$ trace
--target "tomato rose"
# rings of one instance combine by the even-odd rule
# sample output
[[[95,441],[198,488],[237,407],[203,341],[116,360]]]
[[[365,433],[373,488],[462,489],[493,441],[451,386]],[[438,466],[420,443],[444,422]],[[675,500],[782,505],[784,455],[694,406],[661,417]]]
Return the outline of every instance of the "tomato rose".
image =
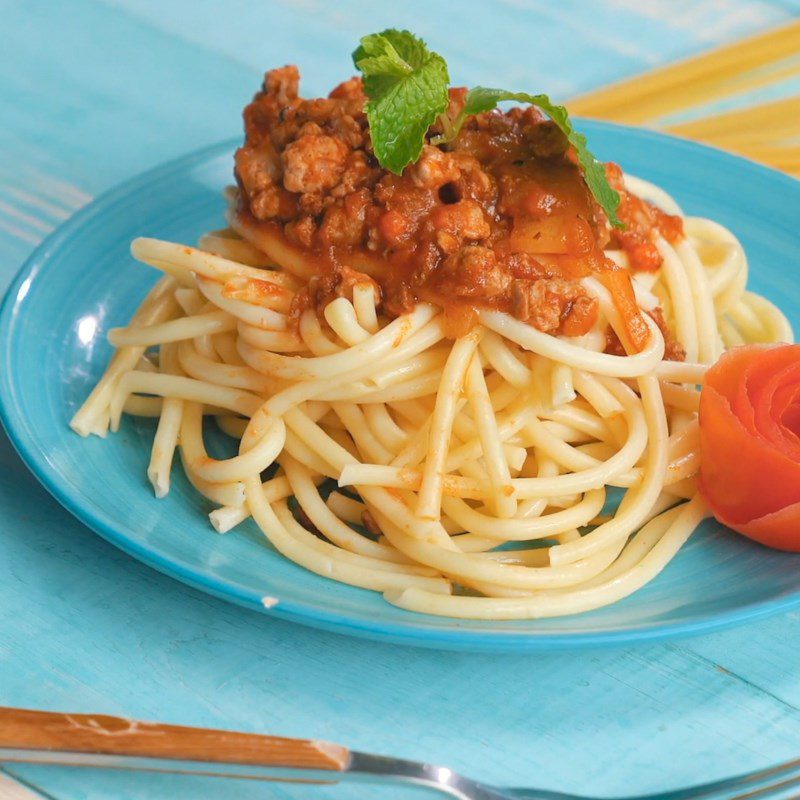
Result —
[[[700,401],[700,432],[701,464],[699,488],[716,518],[725,525],[763,544],[782,550],[800,551],[800,345],[752,345],[735,348],[722,356],[707,373]]]

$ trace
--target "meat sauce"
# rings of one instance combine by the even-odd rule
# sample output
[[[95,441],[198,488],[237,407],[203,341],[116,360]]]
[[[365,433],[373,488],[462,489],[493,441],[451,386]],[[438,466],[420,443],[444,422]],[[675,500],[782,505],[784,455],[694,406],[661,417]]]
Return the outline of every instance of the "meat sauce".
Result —
[[[364,108],[366,100],[359,78],[340,84],[327,98],[300,99],[298,69],[289,66],[267,72],[262,89],[244,111],[246,142],[236,153],[235,172],[240,191],[236,216],[250,230],[262,231],[314,261],[307,287],[298,297],[295,309],[323,305],[334,297],[351,294],[355,282],[373,279],[385,313],[393,317],[408,311],[420,300],[434,303],[444,308],[452,336],[469,330],[479,309],[501,309],[547,333],[577,336],[590,331],[598,316],[597,301],[586,292],[579,279],[594,273],[607,285],[625,322],[630,346],[637,350],[647,339],[647,328],[635,304],[629,276],[604,255],[604,247],[625,250],[632,269],[658,270],[661,261],[653,239],[657,232],[672,242],[682,236],[681,221],[625,191],[618,166],[607,165],[608,178],[621,195],[619,214],[627,228],[615,231],[587,188],[564,134],[533,107],[487,112],[468,119],[456,139],[446,145],[425,144],[420,158],[399,176],[382,169],[373,155]],[[451,90],[449,116],[454,117],[464,104],[465,89]],[[427,137],[432,141],[441,131],[434,124]]]

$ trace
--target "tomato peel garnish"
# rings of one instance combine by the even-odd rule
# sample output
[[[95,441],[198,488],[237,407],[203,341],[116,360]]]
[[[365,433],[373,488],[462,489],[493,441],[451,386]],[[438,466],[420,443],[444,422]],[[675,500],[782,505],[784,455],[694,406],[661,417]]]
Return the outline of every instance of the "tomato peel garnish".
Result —
[[[698,486],[715,517],[723,524],[765,545],[782,550],[800,551],[800,386],[800,345],[752,345],[735,348],[723,355],[707,372],[700,402],[700,436],[701,466]]]

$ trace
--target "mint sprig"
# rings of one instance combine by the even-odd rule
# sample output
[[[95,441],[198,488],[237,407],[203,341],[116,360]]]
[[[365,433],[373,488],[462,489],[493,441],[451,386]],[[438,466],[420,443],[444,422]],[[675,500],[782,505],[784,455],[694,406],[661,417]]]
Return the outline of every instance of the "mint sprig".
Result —
[[[467,117],[496,108],[501,101],[513,101],[535,105],[558,126],[576,152],[587,186],[613,226],[620,228],[625,227],[616,214],[620,200],[618,193],[608,183],[603,166],[589,150],[585,136],[574,129],[565,107],[553,103],[547,95],[526,93],[479,87],[468,91],[464,108],[454,121],[447,117],[449,76],[446,62],[440,55],[428,49],[424,41],[407,31],[389,30],[365,36],[353,54],[354,65],[363,75],[365,93],[368,98],[366,110],[374,153],[380,164],[395,174],[401,174],[405,167],[419,158],[430,126],[439,118],[444,133],[438,141],[450,141],[455,138]]]
[[[363,37],[359,46],[353,53],[354,64],[363,74],[365,92],[369,98],[366,109],[374,153],[382,167],[400,175],[405,167],[419,159],[428,129],[449,104],[448,86],[449,76],[446,63],[440,55],[429,50],[423,41],[409,32],[389,29],[380,33]]]
[[[588,149],[586,137],[574,129],[567,110],[564,106],[554,104],[546,94],[531,95],[523,92],[510,92],[505,90],[477,87],[468,92],[465,104],[454,125],[456,136],[466,117],[494,109],[501,101],[512,101],[534,105],[542,111],[558,126],[574,149],[588,187],[596,200],[604,210],[611,224],[618,228],[625,227],[616,214],[620,201],[619,195],[608,182],[603,164]]]

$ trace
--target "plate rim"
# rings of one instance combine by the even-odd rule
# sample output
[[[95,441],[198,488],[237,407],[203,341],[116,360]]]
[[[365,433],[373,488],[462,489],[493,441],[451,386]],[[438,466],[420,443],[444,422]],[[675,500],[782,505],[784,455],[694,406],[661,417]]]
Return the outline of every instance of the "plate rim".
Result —
[[[240,585],[208,576],[203,569],[157,554],[115,526],[115,521],[72,491],[71,485],[48,461],[20,410],[10,366],[12,346],[19,305],[25,301],[17,296],[26,280],[33,280],[66,240],[109,206],[166,174],[187,170],[233,150],[241,143],[239,137],[223,140],[161,163],[120,183],[96,197],[48,235],[25,260],[7,288],[0,306],[0,338],[5,356],[5,368],[0,371],[0,420],[13,446],[27,468],[47,490],[68,512],[105,540],[150,567],[199,590],[254,611],[328,631],[380,641],[433,648],[480,652],[535,652],[621,646],[674,639],[718,631],[800,607],[800,579],[795,590],[780,597],[746,603],[730,611],[706,614],[683,622],[657,622],[625,628],[575,632],[531,630],[464,630],[456,624],[449,628],[420,628],[411,617],[407,623],[363,620],[351,617],[345,612],[331,612],[322,606],[282,599],[272,608],[264,607],[262,597]],[[666,140],[685,149],[710,151],[736,168],[766,176],[796,193],[800,188],[800,180],[743,157],[698,142],[650,130],[596,120],[578,119],[579,128],[588,126],[652,141]]]

